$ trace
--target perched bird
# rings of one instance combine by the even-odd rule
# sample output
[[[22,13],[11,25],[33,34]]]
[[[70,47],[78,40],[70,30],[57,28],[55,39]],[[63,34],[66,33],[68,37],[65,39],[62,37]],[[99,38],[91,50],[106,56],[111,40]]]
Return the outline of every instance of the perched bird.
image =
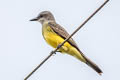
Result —
[[[36,18],[29,20],[32,21],[37,21],[41,23],[42,25],[42,34],[46,42],[54,48],[55,48],[65,40],[69,35],[67,31],[62,27],[58,24],[56,22],[54,17],[51,12],[47,11],[45,11],[41,12]],[[102,70],[94,63],[83,54],[80,50],[75,42],[71,37],[58,51],[62,53],[66,53],[75,57],[81,61],[85,63],[92,68],[98,73],[101,74],[102,72]]]

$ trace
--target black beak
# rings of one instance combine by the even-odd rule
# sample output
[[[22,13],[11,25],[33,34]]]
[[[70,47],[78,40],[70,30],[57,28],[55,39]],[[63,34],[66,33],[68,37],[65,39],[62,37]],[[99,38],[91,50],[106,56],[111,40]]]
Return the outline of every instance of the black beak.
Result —
[[[34,18],[29,21],[37,21],[38,19],[39,18]]]

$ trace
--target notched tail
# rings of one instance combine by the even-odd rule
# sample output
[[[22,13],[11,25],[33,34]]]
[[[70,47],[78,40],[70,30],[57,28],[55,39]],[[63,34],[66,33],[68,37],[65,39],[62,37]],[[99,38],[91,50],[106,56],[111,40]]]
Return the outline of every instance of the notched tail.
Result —
[[[101,75],[103,72],[102,71],[97,65],[87,58],[86,59],[86,64],[96,71],[97,73]]]
[[[89,59],[79,50],[85,60],[85,63],[93,69],[100,75],[103,73],[101,69],[93,62]]]

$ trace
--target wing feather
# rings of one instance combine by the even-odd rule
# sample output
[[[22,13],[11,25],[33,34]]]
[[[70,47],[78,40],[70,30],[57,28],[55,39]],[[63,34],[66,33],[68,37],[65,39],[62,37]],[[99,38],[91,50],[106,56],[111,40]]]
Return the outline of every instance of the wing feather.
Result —
[[[62,27],[58,24],[54,22],[49,22],[48,24],[53,30],[53,31],[64,39],[67,39],[65,38],[69,37],[69,33]],[[77,50],[81,52],[77,46],[77,45],[73,39],[71,37],[68,41],[71,45],[75,47]]]

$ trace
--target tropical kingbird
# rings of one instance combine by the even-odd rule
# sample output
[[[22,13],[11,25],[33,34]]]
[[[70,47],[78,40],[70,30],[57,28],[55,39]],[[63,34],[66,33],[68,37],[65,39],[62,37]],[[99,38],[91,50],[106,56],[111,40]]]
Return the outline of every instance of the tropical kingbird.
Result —
[[[41,12],[36,18],[29,20],[32,21],[37,21],[41,23],[42,25],[42,34],[46,42],[54,48],[58,48],[56,47],[63,42],[69,35],[67,31],[62,27],[58,24],[56,22],[54,17],[51,12],[47,11],[45,11]],[[75,42],[71,37],[60,49],[57,50],[62,53],[66,53],[75,57],[81,61],[85,63],[92,68],[98,73],[101,74],[102,72],[102,70],[94,63],[85,56],[80,50]]]

